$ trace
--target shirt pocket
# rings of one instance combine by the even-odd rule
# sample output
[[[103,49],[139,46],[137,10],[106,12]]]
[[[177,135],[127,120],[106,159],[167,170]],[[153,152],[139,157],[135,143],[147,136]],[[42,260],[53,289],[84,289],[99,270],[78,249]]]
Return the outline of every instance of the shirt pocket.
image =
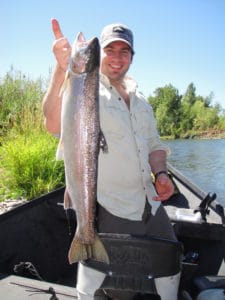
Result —
[[[154,129],[154,120],[153,115],[152,115],[150,110],[143,108],[141,109],[135,113],[136,121],[137,131],[142,138],[150,140],[149,139],[151,138],[153,127]]]
[[[115,139],[122,139],[125,135],[124,122],[125,112],[118,107],[112,105],[108,105],[102,109],[100,109],[100,122],[101,128],[105,135]]]

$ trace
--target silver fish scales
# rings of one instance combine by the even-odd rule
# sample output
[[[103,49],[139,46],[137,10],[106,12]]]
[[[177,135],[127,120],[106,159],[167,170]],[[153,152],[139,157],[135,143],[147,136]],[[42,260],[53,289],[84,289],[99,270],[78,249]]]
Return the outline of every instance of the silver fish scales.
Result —
[[[97,192],[97,179],[98,157],[101,143],[103,151],[107,151],[107,146],[100,128],[99,111],[99,78],[100,48],[98,39],[94,38],[89,41],[85,41],[83,34],[79,33],[72,47],[72,53],[68,71],[63,89],[63,94],[61,118],[61,136],[57,151],[57,159],[63,158],[64,162],[66,181],[66,189],[64,199],[64,205],[65,209],[71,208],[75,210],[77,221],[77,226],[74,238],[71,244],[68,256],[70,264],[76,262],[90,258],[108,263],[109,259],[105,249],[94,227]]]

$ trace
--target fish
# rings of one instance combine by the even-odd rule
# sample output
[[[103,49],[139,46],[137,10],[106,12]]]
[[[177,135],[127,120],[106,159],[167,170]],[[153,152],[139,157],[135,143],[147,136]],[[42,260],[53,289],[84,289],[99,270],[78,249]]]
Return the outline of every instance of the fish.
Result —
[[[109,263],[109,258],[106,250],[96,230],[95,225],[97,190],[98,158],[100,149],[107,153],[108,149],[106,141],[100,127],[99,98],[99,81],[100,47],[98,37],[95,37],[90,40],[86,41],[82,32],[79,32],[72,46],[71,55],[68,69],[62,89],[61,132],[56,155],[57,160],[63,159],[64,161],[66,188],[64,198],[64,208],[75,210],[77,222],[76,231],[69,250],[68,257],[70,264],[89,259],[100,261],[105,263]]]

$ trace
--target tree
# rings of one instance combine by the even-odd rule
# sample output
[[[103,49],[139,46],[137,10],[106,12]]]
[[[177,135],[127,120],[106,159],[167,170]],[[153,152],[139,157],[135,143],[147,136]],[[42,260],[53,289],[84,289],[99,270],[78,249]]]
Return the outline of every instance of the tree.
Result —
[[[181,102],[181,108],[182,114],[180,128],[181,132],[184,133],[193,129],[193,126],[195,115],[193,115],[192,107],[196,101],[196,89],[193,83],[190,83],[185,93],[182,97]]]
[[[182,98],[182,101],[188,103],[190,106],[194,104],[196,100],[196,89],[193,83],[190,83],[185,93]]]
[[[154,91],[155,97],[149,97],[149,101],[153,108],[158,124],[158,128],[160,135],[171,135],[177,137],[179,134],[180,113],[181,101],[181,97],[180,97],[177,89],[170,84],[164,87],[158,88]]]
[[[191,108],[192,114],[194,117],[193,125],[193,129],[199,131],[204,131],[208,129],[213,128],[218,122],[219,121],[218,112],[216,108],[207,107],[205,106],[205,102],[199,99],[195,103]]]

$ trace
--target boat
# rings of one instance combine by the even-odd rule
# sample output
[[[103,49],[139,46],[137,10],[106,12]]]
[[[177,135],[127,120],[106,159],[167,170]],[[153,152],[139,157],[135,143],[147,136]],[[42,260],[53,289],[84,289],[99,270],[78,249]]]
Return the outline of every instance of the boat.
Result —
[[[174,274],[181,269],[181,275],[179,291],[179,300],[200,300],[221,299],[225,286],[225,219],[224,208],[211,190],[207,193],[203,191],[175,168],[168,163],[169,174],[175,185],[175,193],[168,201],[164,202],[164,206],[169,216],[178,239],[178,243],[157,239],[153,237],[141,237],[125,235],[112,235],[101,233],[100,235],[107,249],[115,256],[107,274],[108,279],[104,283],[104,290],[116,288],[122,292],[128,290],[136,293],[132,299],[159,299],[154,288],[154,277]],[[4,300],[21,299],[43,299],[76,299],[76,264],[69,265],[67,257],[68,250],[76,227],[76,220],[75,213],[71,210],[65,211],[63,207],[64,188],[60,188],[0,215],[0,296],[4,295]],[[108,299],[101,289],[96,299]],[[145,266],[153,268],[149,274]],[[100,269],[106,266],[96,263]],[[148,253],[154,256],[154,259],[149,258]],[[90,260],[89,264],[96,264]]]

